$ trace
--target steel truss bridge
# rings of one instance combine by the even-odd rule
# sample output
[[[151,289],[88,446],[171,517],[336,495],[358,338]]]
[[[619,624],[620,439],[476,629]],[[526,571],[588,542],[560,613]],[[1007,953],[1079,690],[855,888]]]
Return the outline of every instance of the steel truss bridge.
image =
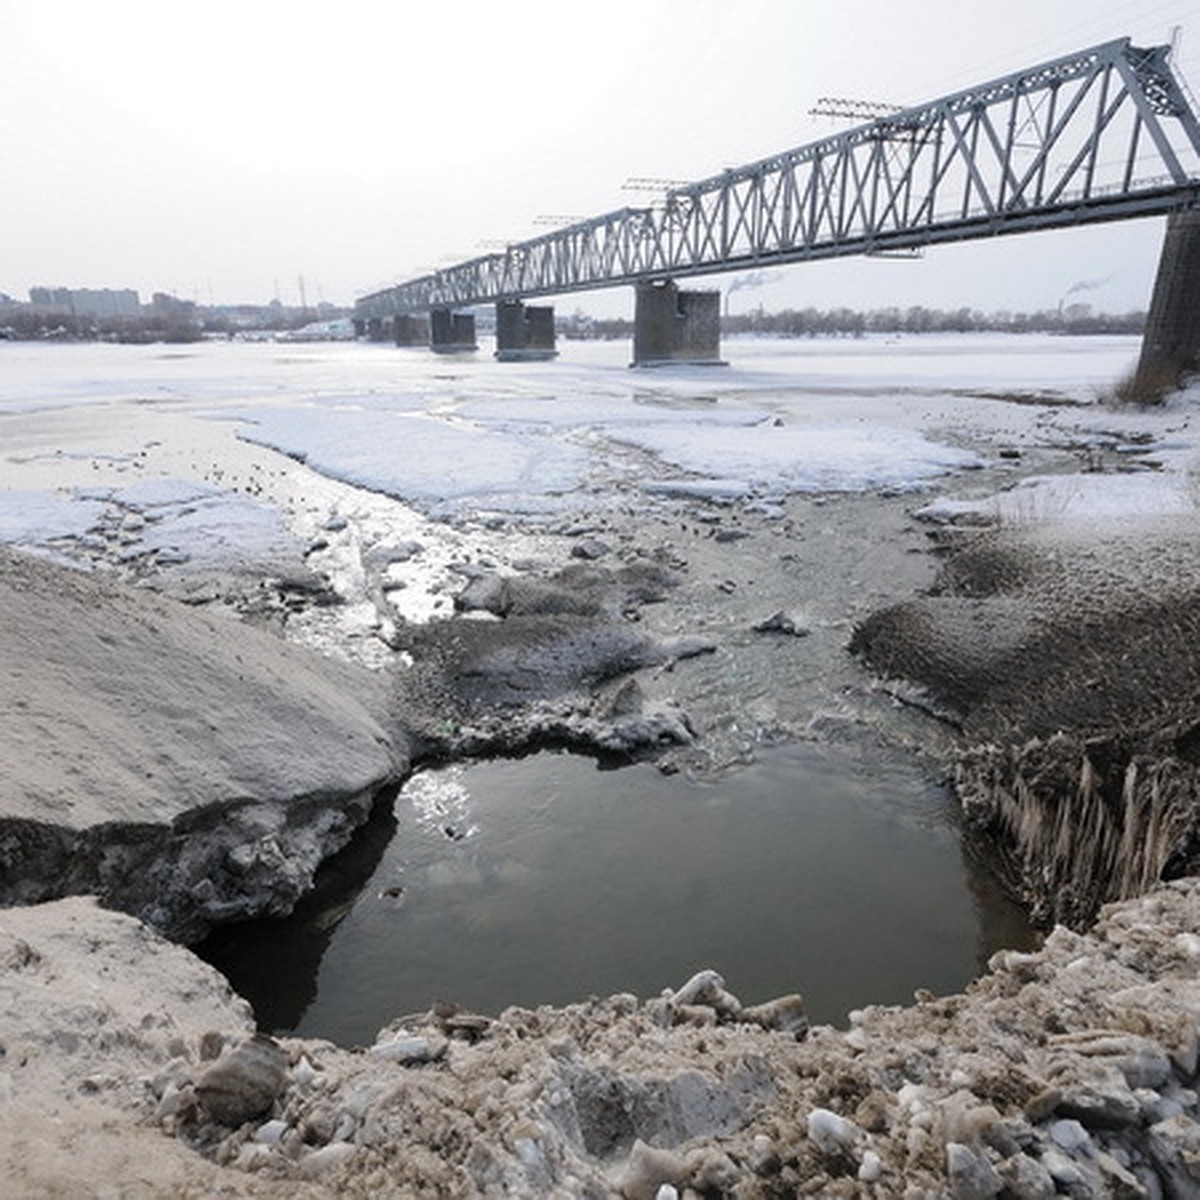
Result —
[[[888,114],[852,129],[691,184],[672,187],[650,207],[629,207],[558,228],[541,236],[363,297],[356,304],[356,315],[366,320],[636,283],[845,256],[909,252],[936,243],[1161,214],[1200,206],[1200,122],[1184,83],[1174,75],[1168,46],[1140,48],[1121,38],[920,105]]]

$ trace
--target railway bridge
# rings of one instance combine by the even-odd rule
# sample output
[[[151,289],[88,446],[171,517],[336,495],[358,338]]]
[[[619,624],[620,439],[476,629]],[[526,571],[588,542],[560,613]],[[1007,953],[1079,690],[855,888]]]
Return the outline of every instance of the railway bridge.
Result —
[[[909,108],[897,110],[845,131],[690,184],[667,187],[651,205],[618,209],[364,296],[355,303],[359,331],[409,344],[427,339],[435,350],[454,350],[475,345],[473,306],[495,303],[498,358],[547,358],[554,354],[554,310],[526,303],[533,299],[624,284],[636,288],[633,364],[719,361],[719,292],[680,289],[679,279],[847,256],[911,252],[935,244],[1165,214],[1168,226],[1138,375],[1146,378],[1195,366],[1200,349],[1200,119],[1186,85],[1173,68],[1169,46],[1138,47],[1120,38]]]

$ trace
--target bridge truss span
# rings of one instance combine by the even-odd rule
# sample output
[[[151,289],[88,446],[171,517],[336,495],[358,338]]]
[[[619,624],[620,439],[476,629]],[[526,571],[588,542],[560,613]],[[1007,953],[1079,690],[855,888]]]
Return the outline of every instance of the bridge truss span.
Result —
[[[373,318],[591,289],[835,257],[905,251],[937,243],[1200,208],[1200,122],[1171,66],[1169,47],[1140,48],[1121,38],[921,105],[888,114],[852,129],[691,184],[671,188],[649,208],[627,208],[565,226],[535,238],[365,297],[358,302],[358,315]]]

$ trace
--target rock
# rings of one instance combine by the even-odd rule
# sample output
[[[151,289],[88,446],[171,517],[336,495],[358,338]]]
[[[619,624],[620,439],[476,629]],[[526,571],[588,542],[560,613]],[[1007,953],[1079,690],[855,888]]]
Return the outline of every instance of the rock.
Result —
[[[205,1110],[216,1122],[229,1128],[235,1128],[268,1112],[286,1085],[287,1053],[273,1039],[260,1034],[228,1051],[201,1073],[195,1084],[196,1096]]]
[[[1187,1116],[1179,1115],[1157,1123],[1149,1129],[1147,1142],[1150,1157],[1167,1186],[1170,1197],[1187,1197],[1200,1195],[1200,1124]]]
[[[810,629],[780,609],[752,626],[753,630],[760,633],[772,633],[803,637],[808,636]]]
[[[279,1143],[288,1129],[287,1121],[273,1119],[264,1123],[255,1130],[253,1137],[254,1141],[269,1146],[273,1146]]]
[[[1048,1130],[1051,1138],[1059,1147],[1068,1153],[1074,1155],[1086,1152],[1091,1152],[1094,1148],[1091,1138],[1086,1129],[1076,1120],[1062,1119],[1051,1123]]]
[[[471,578],[464,589],[454,598],[455,609],[461,612],[489,612],[497,616],[506,616],[513,608],[512,586],[509,579],[500,575],[484,574]]]
[[[467,1012],[457,1012],[440,1019],[439,1024],[447,1036],[472,1043],[477,1042],[486,1035],[492,1024],[491,1018]]]
[[[1161,1048],[1146,1040],[1141,1047],[1130,1052],[1122,1053],[1116,1064],[1131,1089],[1160,1087],[1170,1078],[1172,1069],[1170,1058]]]
[[[1116,1130],[1134,1124],[1140,1117],[1140,1106],[1135,1096],[1122,1085],[1090,1081],[1063,1088],[1056,1106],[1056,1112],[1065,1117],[1072,1117],[1092,1129]]]
[[[984,1154],[960,1143],[951,1142],[946,1145],[946,1167],[952,1200],[989,1200],[1000,1192],[1003,1184],[995,1169]]]
[[[809,1021],[805,1010],[803,998],[798,994],[791,994],[742,1009],[741,1019],[750,1022],[768,1030],[791,1034],[799,1041],[806,1035],[809,1028]]]
[[[732,1194],[741,1176],[738,1168],[728,1155],[713,1147],[692,1150],[686,1157],[688,1173],[687,1180],[689,1189],[704,1195],[715,1195],[726,1196]]]
[[[825,1108],[815,1108],[807,1116],[807,1136],[823,1155],[847,1154],[852,1150],[862,1133],[854,1123]]]
[[[303,1092],[310,1090],[318,1078],[318,1073],[306,1055],[301,1055],[292,1070],[292,1080],[296,1087]]]
[[[705,969],[697,973],[670,997],[670,1003],[679,1013],[698,1007],[710,1009],[722,1020],[735,1020],[741,1017],[743,1010],[738,998],[724,988],[724,979],[716,971]]]
[[[725,981],[719,973],[710,969],[705,969],[698,972],[682,985],[671,997],[672,1003],[683,1006],[697,1004],[708,1004],[724,990]]]
[[[201,1061],[206,1062],[214,1061],[219,1057],[227,1042],[227,1037],[223,1032],[216,1030],[206,1030],[202,1035],[199,1042],[199,1056]]]
[[[372,1045],[368,1053],[374,1058],[403,1065],[420,1065],[438,1061],[445,1056],[449,1044],[443,1039],[434,1039],[423,1037],[399,1037]]]
[[[611,553],[611,548],[602,540],[594,538],[584,538],[573,545],[570,552],[572,557],[589,561],[593,561],[604,557]]]
[[[1088,1031],[1078,1034],[1061,1036],[1053,1039],[1052,1045],[1088,1057],[1106,1061],[1122,1073],[1130,1089],[1158,1088],[1170,1078],[1172,1069],[1171,1061],[1166,1052],[1149,1038],[1136,1035],[1103,1031]]]
[[[983,1125],[979,1130],[980,1141],[987,1147],[993,1150],[1002,1158],[1019,1155],[1022,1149],[1023,1123],[1011,1121],[995,1120]]]
[[[1079,1162],[1055,1148],[1047,1148],[1042,1155],[1042,1163],[1056,1184],[1068,1188],[1087,1188],[1087,1176]]]
[[[688,1166],[683,1156],[672,1151],[647,1145],[640,1138],[634,1142],[628,1159],[617,1180],[617,1187],[621,1195],[630,1200],[655,1200],[662,1186],[674,1186],[683,1180],[688,1171]]]
[[[299,1123],[299,1131],[305,1143],[323,1145],[333,1141],[340,1121],[340,1112],[337,1104],[331,1099],[318,1099],[303,1110],[303,1119]]]
[[[373,547],[364,558],[364,566],[381,571],[394,564],[401,564],[409,562],[415,557],[424,552],[425,546],[417,541],[411,540],[393,544],[383,544]]]
[[[1058,1193],[1054,1180],[1047,1169],[1040,1161],[1025,1154],[1019,1154],[1000,1162],[997,1173],[1008,1193],[1023,1200],[1050,1200]]]
[[[1101,1151],[1096,1154],[1096,1164],[1101,1174],[1101,1194],[1110,1195],[1117,1200],[1144,1200],[1145,1192],[1137,1177],[1123,1164],[1112,1155]]]
[[[857,1174],[858,1181],[869,1184],[876,1183],[881,1179],[883,1172],[883,1165],[880,1157],[874,1150],[866,1150],[863,1155]]]
[[[685,1024],[700,1027],[717,1025],[718,1017],[716,1011],[710,1006],[698,1004],[689,1005],[674,1005],[672,1013],[672,1024],[681,1025]]]
[[[164,1121],[170,1118],[178,1118],[186,1120],[193,1112],[196,1101],[194,1090],[189,1086],[179,1087],[172,1083],[167,1086],[160,1097],[155,1114],[158,1121]]]

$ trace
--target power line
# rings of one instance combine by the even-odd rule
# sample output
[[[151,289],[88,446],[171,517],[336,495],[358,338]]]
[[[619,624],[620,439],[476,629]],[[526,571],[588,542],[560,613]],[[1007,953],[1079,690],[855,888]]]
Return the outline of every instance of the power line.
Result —
[[[1160,44],[1169,40],[1172,25],[1182,26],[1186,32],[1190,20],[1195,29],[1195,0],[1118,0],[1100,12],[1090,12],[1086,17],[1069,19],[1054,26],[1048,24],[1039,36],[1014,43],[1011,49],[960,62],[953,76],[946,79],[944,90],[951,91],[977,83],[980,78],[1012,71],[1014,63],[1025,62],[1031,64],[1104,41],[1130,35],[1136,42]],[[1179,69],[1194,57],[1195,49],[1200,49],[1185,36],[1182,62],[1176,63]],[[1119,17],[1127,12],[1137,14],[1132,29]]]

